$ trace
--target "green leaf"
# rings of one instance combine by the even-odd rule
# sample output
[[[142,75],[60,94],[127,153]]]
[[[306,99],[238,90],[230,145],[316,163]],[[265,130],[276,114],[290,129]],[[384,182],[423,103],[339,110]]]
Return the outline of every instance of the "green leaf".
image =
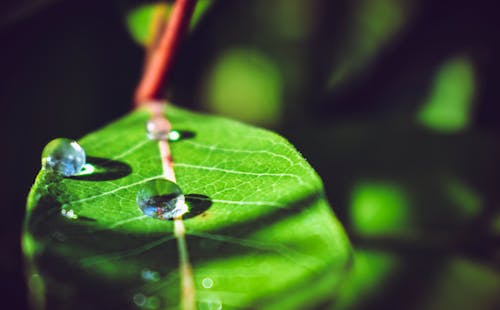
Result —
[[[341,282],[349,268],[351,257],[350,245],[341,225],[332,213],[325,198],[319,177],[295,149],[285,140],[274,133],[225,119],[201,115],[170,107],[167,114],[174,128],[181,132],[181,140],[170,143],[174,160],[177,182],[186,195],[190,210],[184,220],[188,253],[193,272],[198,307],[208,309],[222,305],[224,309],[244,307],[278,309],[305,308],[334,298]],[[35,302],[77,308],[102,307],[178,308],[181,301],[177,241],[173,234],[173,222],[144,217],[136,203],[136,194],[146,181],[162,178],[162,170],[157,142],[147,139],[144,128],[149,113],[139,110],[80,140],[94,169],[94,174],[58,179],[41,170],[29,196],[23,247],[30,264],[30,289]]]
[[[424,126],[432,130],[445,133],[450,133],[459,131],[467,128],[471,124],[472,112],[476,82],[474,72],[474,67],[470,60],[464,57],[456,57],[450,59],[445,62],[437,73],[431,95],[427,101],[420,109],[417,115],[417,120]]]
[[[126,15],[126,21],[127,27],[132,37],[138,44],[147,46],[151,42],[153,33],[151,28],[154,20],[154,15],[156,10],[162,10],[165,15],[166,21],[168,20],[172,7],[172,3],[156,2],[158,3],[148,3],[140,5],[129,10]],[[199,0],[196,5],[190,24],[191,29],[195,27],[213,3],[213,0]]]

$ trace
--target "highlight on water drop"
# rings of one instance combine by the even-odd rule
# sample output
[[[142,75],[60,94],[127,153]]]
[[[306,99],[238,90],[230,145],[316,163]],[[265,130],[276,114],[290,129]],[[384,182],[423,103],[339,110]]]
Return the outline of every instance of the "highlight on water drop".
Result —
[[[168,136],[168,140],[172,142],[178,141],[181,137],[181,133],[180,132],[176,130],[173,130],[169,132]]]
[[[181,189],[176,183],[163,179],[158,179],[147,182],[138,192],[136,198],[137,203],[141,211],[148,217],[164,220],[174,219],[188,212],[188,208],[185,202],[185,196]]]
[[[84,150],[76,141],[65,138],[56,138],[48,143],[45,147],[42,153],[42,167],[43,169],[65,177],[72,176],[79,173],[86,162],[86,155]]]

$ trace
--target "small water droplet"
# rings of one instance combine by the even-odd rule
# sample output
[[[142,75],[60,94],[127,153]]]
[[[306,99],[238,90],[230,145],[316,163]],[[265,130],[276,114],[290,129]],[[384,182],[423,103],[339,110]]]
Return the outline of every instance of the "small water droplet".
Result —
[[[152,118],[148,121],[146,126],[147,132],[148,137],[153,140],[164,140],[168,139],[170,130],[170,124],[164,117],[160,116]]]
[[[138,192],[136,199],[140,209],[147,216],[158,219],[166,220],[175,218],[184,214],[189,210],[185,202],[185,197],[182,191],[178,185],[165,179],[158,179],[147,182]]]
[[[71,209],[65,210],[67,209],[61,209],[61,215],[62,215],[67,218],[72,219],[78,219],[78,215]]]
[[[146,301],[146,296],[144,294],[140,293],[133,295],[133,301],[136,305],[140,307],[144,306],[144,305]]]
[[[156,282],[160,280],[160,277],[158,272],[151,270],[147,269],[143,269],[141,272],[141,276],[143,280],[147,281]]]
[[[49,142],[45,147],[42,153],[42,165],[43,169],[50,171],[63,176],[71,176],[79,173],[85,163],[86,159],[85,151],[83,149],[76,141],[64,138],[58,138]]]
[[[208,289],[213,287],[214,282],[213,281],[211,278],[207,277],[202,280],[202,285],[203,287]]]

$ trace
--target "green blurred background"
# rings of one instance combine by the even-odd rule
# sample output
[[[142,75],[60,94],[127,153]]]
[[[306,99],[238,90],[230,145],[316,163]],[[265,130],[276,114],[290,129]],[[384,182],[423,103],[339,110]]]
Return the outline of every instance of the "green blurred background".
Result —
[[[500,31],[495,1],[369,0],[199,0],[206,10],[198,16],[174,69],[168,95],[177,106],[223,115],[277,131],[289,139],[303,154],[322,177],[330,203],[346,228],[355,248],[354,270],[331,306],[344,309],[500,309],[500,211],[499,207],[500,113],[499,107]],[[0,101],[3,107],[2,120],[3,161],[7,169],[3,174],[1,234],[0,284],[4,299],[19,309],[26,307],[25,289],[19,240],[26,196],[40,164],[39,156],[44,145],[53,138],[61,136],[77,138],[130,111],[132,95],[142,70],[143,50],[136,40],[141,38],[141,25],[148,21],[148,2],[132,1],[6,0],[0,6]]]

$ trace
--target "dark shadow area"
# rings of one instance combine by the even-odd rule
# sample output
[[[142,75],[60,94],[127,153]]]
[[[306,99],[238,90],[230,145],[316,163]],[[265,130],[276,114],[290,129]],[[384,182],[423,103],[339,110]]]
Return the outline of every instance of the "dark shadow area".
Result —
[[[189,219],[198,215],[203,216],[204,212],[208,210],[211,207],[212,203],[211,199],[208,196],[199,194],[189,194],[185,196],[186,202],[189,207],[189,212],[182,217],[185,219]]]
[[[180,130],[174,129],[175,132],[179,133],[179,137],[178,139],[170,140],[169,138],[169,142],[172,143],[178,142],[187,139],[191,139],[195,137],[195,133],[192,131],[184,130]]]
[[[89,222],[94,222],[98,221],[96,219],[84,216],[80,216],[80,214],[77,219],[77,220]]]
[[[298,216],[316,203],[322,197],[319,192],[315,192],[308,195],[288,204],[285,208],[274,208],[269,213],[263,214],[253,219],[249,220],[244,223],[232,223],[220,228],[212,230],[209,234],[227,236],[244,239],[245,237],[253,234],[264,228],[294,216]],[[192,263],[196,264],[203,260],[223,258],[242,253],[242,249],[217,240],[207,239],[206,236],[197,235],[192,232],[186,236],[187,242],[191,244],[200,244],[200,241],[203,240],[203,248],[191,248],[192,254]],[[208,211],[207,216],[211,215]],[[204,217],[204,214],[199,215]]]
[[[71,179],[89,181],[103,181],[119,179],[129,175],[132,171],[132,168],[127,164],[122,162],[109,159],[94,157],[87,157],[87,163],[92,165],[94,167],[95,171],[92,173],[84,175],[79,175],[70,177]]]

